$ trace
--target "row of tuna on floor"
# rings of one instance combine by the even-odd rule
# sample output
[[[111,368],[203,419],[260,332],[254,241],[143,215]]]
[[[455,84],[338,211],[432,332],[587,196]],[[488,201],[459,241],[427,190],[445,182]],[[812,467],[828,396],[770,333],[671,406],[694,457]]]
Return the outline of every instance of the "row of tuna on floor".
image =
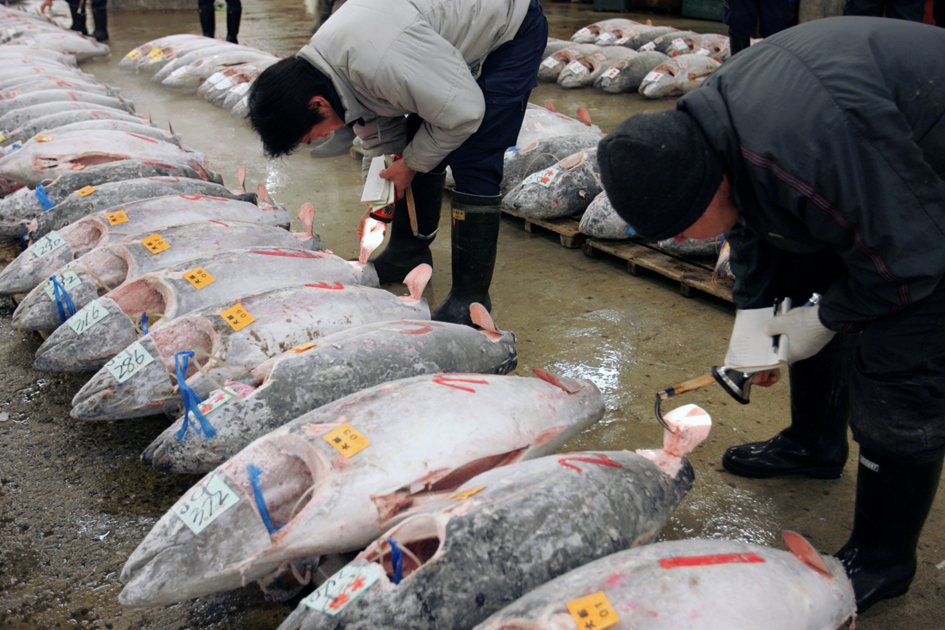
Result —
[[[552,455],[563,443],[604,416],[604,398],[591,381],[559,377],[536,369],[537,378],[507,376],[517,362],[513,335],[498,331],[483,308],[473,307],[474,328],[432,322],[421,294],[430,270],[422,265],[409,276],[410,295],[400,298],[378,288],[370,264],[351,263],[320,250],[317,235],[287,232],[288,214],[264,195],[228,190],[202,157],[175,139],[113,129],[96,130],[94,148],[54,126],[44,128],[0,161],[5,196],[0,202],[4,222],[17,220],[30,246],[0,274],[3,293],[27,293],[12,319],[21,328],[54,330],[36,355],[38,369],[99,370],[75,397],[73,415],[84,420],[116,419],[183,410],[182,416],[145,451],[145,459],[165,470],[209,473],[177,502],[140,544],[123,569],[121,602],[128,606],[164,605],[256,582],[274,596],[293,597],[311,578],[319,557],[365,549],[302,601],[283,628],[397,627],[506,628],[595,627],[676,628],[697,618],[704,627],[810,626],[837,627],[855,613],[852,588],[837,561],[817,554],[800,536],[785,534],[789,553],[734,541],[675,541],[634,548],[654,540],[694,481],[686,454],[708,436],[710,420],[703,410],[689,405],[669,414],[663,450]],[[51,61],[39,47],[1,46],[0,94],[8,84],[7,68],[25,60],[79,81],[68,57]],[[0,20],[14,27],[25,17],[3,8]],[[23,84],[14,99],[51,90]],[[310,229],[313,210],[308,204],[298,214]],[[151,184],[181,187],[155,195]],[[12,220],[5,214],[12,208],[29,208]],[[770,590],[784,606],[772,607]]]

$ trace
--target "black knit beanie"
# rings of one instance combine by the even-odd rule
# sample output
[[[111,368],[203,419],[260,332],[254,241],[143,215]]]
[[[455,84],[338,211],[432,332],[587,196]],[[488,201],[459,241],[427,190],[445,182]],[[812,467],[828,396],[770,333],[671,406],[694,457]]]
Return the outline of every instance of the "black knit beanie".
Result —
[[[678,110],[668,110],[661,113],[636,115],[622,122],[599,143],[598,156],[602,182],[610,202],[617,212],[641,237],[656,241],[676,236],[692,226],[703,214],[721,184],[723,173],[721,161],[710,147],[702,131],[689,114]]]

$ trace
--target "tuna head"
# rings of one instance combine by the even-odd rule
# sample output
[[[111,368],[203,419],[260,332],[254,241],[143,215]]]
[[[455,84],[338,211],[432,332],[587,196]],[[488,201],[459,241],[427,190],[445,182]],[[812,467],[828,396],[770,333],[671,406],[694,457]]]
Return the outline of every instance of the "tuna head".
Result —
[[[35,287],[17,307],[12,318],[20,331],[49,331],[54,330],[67,321],[71,314],[80,310],[99,295],[99,288],[92,278],[74,271],[64,271]]]
[[[33,289],[36,285],[73,259],[74,252],[65,239],[57,233],[53,232],[35,242],[24,252],[12,261],[0,274],[0,294],[11,295],[19,293],[26,293]]]
[[[92,301],[49,336],[37,351],[33,368],[42,371],[84,371],[97,370],[135,341],[139,335],[136,326],[113,300],[104,297]],[[123,374],[133,366],[126,366],[119,371]]]

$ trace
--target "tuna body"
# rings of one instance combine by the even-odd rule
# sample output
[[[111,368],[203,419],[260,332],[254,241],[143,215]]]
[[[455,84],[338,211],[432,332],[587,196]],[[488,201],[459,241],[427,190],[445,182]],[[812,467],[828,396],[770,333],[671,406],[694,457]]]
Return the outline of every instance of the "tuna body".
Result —
[[[504,158],[503,178],[500,190],[504,196],[527,176],[550,167],[570,155],[587,148],[596,147],[602,136],[594,133],[586,132],[552,137],[535,141],[525,146],[512,148],[506,151]]]
[[[580,226],[581,232],[591,237],[620,240],[629,238],[633,233],[633,229],[620,217],[612,206],[605,191],[597,195],[581,217]]]
[[[584,211],[589,204],[602,190],[596,156],[598,150],[594,147],[580,151],[544,170],[534,173],[526,178],[503,198],[502,204],[505,208],[532,218],[546,219],[564,217]]]

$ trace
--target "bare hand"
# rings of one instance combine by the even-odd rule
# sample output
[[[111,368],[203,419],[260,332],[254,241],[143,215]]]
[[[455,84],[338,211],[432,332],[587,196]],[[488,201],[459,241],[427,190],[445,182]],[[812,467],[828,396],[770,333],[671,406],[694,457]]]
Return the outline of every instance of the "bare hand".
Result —
[[[389,167],[379,173],[380,177],[393,182],[395,187],[395,195],[398,199],[403,195],[405,190],[411,183],[416,173],[415,170],[407,166],[403,160],[398,160]]]
[[[775,369],[773,370],[766,370],[756,373],[752,380],[752,384],[762,387],[769,387],[780,381],[780,369]]]

